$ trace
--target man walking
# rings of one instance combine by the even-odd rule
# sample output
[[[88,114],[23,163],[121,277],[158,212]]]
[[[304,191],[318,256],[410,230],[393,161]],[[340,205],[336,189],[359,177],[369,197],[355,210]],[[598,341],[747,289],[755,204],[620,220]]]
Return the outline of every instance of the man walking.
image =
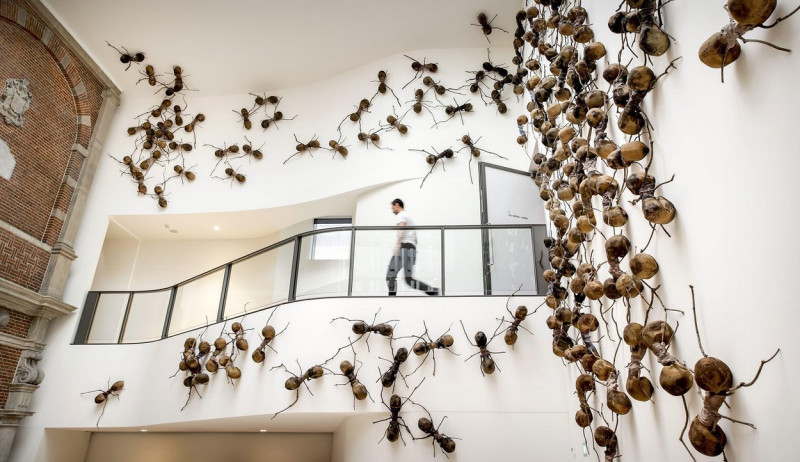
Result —
[[[417,242],[416,231],[412,229],[400,229],[397,233],[397,241],[394,247],[394,251],[388,267],[386,279],[390,296],[395,296],[397,292],[397,275],[401,268],[404,269],[406,282],[410,287],[424,292],[428,295],[439,295],[439,289],[431,286],[421,281],[413,279],[412,273],[416,258],[416,246]],[[405,211],[403,201],[399,198],[392,201],[391,206],[392,211],[396,216],[396,225],[403,227],[410,227],[415,225],[409,214]]]

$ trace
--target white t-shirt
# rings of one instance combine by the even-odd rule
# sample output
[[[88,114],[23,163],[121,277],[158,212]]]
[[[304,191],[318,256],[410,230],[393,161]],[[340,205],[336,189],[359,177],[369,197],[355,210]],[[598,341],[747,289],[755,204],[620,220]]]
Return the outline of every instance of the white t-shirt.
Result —
[[[407,226],[416,226],[413,220],[405,209],[396,214],[396,224],[399,225],[403,222]],[[400,243],[409,243],[416,246],[417,241],[416,230],[404,230],[402,238]]]

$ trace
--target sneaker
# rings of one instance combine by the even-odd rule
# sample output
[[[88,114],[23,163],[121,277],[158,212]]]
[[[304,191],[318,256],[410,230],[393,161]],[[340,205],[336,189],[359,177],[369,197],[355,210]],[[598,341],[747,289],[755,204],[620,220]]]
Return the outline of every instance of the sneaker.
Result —
[[[438,296],[439,294],[439,289],[437,288],[433,288],[432,290],[424,292],[428,295],[431,296]]]

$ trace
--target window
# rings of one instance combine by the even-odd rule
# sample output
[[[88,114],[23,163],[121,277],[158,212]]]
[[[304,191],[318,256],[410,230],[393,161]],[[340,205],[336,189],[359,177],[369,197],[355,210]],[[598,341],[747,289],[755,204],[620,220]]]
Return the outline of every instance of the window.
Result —
[[[316,260],[345,260],[349,259],[351,234],[350,230],[347,231],[322,233],[313,235],[311,250],[311,259]],[[320,218],[314,219],[313,229],[316,230],[343,227],[347,227],[352,225],[352,218],[347,217],[345,218]]]

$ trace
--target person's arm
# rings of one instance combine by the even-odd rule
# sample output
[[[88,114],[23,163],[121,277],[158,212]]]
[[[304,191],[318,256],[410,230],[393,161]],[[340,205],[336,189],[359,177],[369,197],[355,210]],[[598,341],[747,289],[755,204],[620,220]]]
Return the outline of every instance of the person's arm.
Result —
[[[402,230],[398,230],[397,233],[397,240],[394,249],[394,254],[396,255],[398,254],[401,247],[403,235],[404,235],[404,231]],[[397,226],[401,226],[402,227],[406,226],[406,221],[402,221],[397,223]]]

